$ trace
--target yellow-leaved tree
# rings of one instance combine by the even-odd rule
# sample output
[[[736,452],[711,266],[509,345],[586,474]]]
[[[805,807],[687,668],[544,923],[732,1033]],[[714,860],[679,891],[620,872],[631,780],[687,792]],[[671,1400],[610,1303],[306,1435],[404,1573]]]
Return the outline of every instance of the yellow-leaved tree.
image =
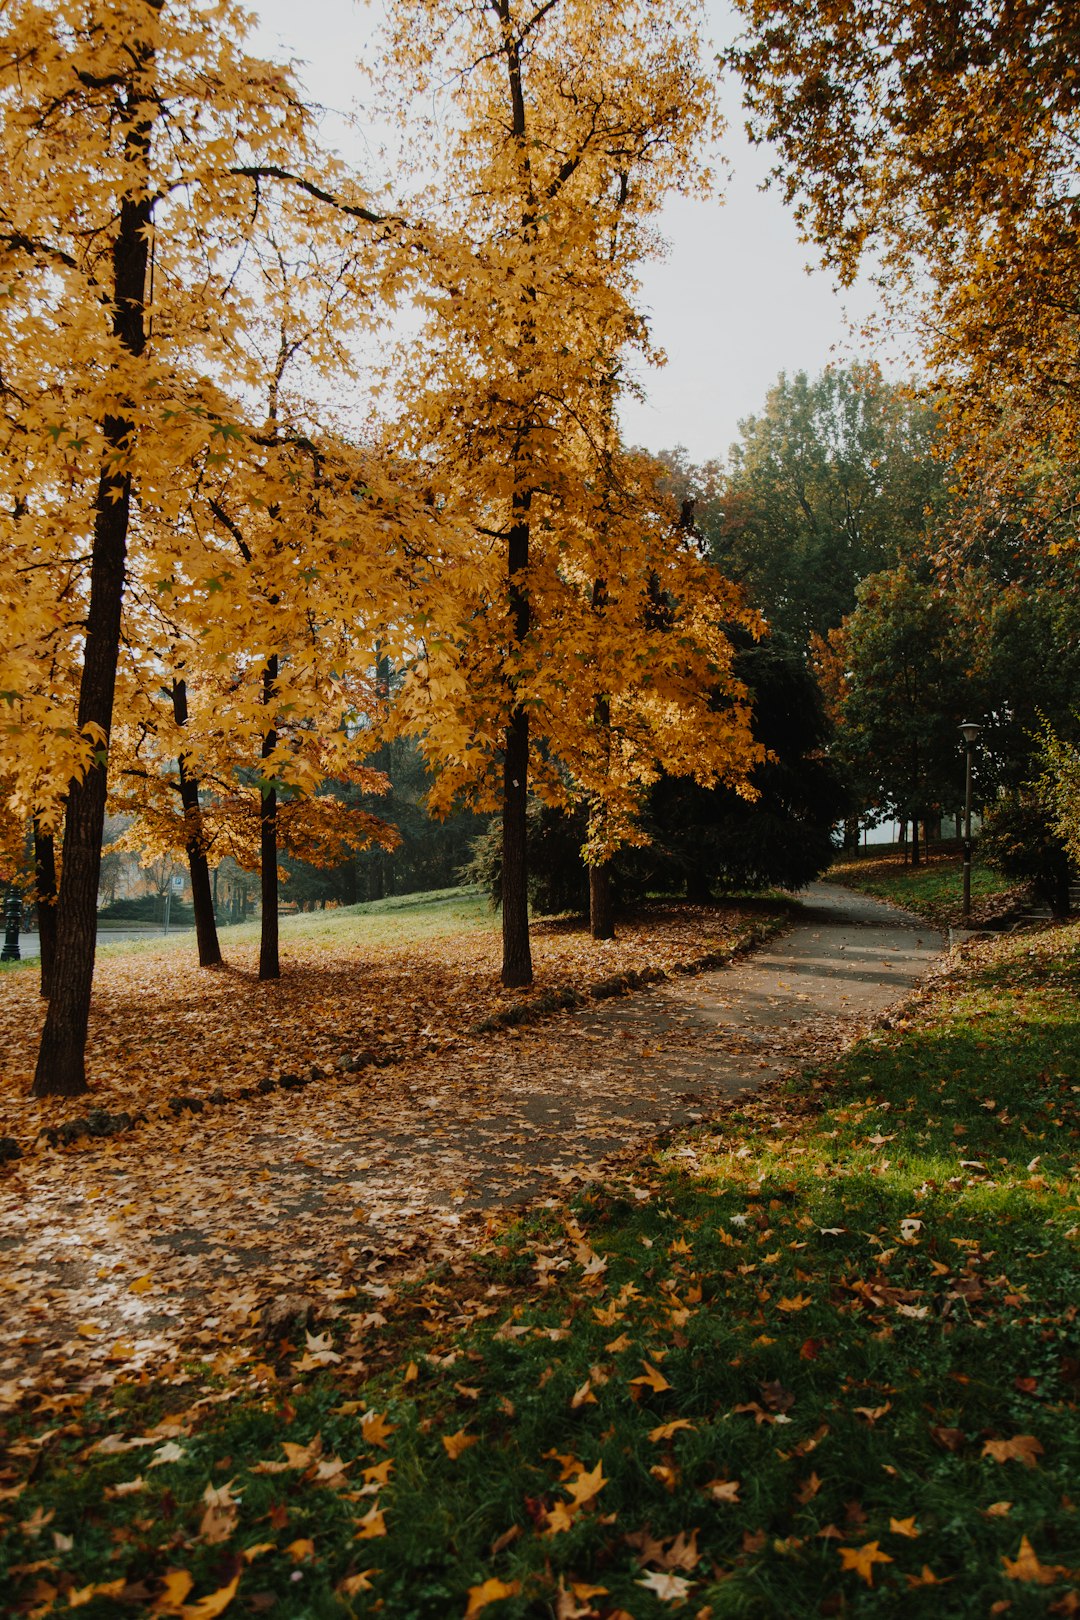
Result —
[[[647,695],[651,674],[667,679],[648,612],[650,581],[665,573],[665,543],[646,506],[615,514],[610,496],[614,407],[627,353],[650,348],[637,301],[637,267],[655,244],[650,224],[668,193],[706,184],[700,149],[713,121],[714,89],[702,65],[698,5],[640,0],[469,0],[450,11],[436,0],[395,0],[390,59],[415,118],[418,95],[450,102],[428,145],[412,136],[430,180],[421,204],[445,233],[427,257],[426,324],[402,382],[401,453],[431,471],[432,500],[445,515],[447,548],[418,583],[420,637],[402,705],[440,773],[436,804],[459,792],[502,814],[503,983],[522,986],[532,980],[527,904],[526,807],[531,769],[539,790],[559,799],[575,779],[597,807],[592,855],[601,863],[615,838],[630,835],[626,807],[657,758],[641,739],[683,722],[682,712]],[[716,775],[741,781],[754,760],[744,711],[713,715]],[[702,641],[703,662],[722,686],[727,663],[715,618]],[[689,605],[679,629],[701,628]],[[740,612],[731,591],[722,594],[732,617]]]
[[[63,800],[64,835],[53,981],[34,1082],[36,1096],[85,1090],[85,1049],[93,970],[96,895],[130,539],[147,548],[174,533],[189,499],[186,471],[228,454],[241,429],[206,402],[234,366],[246,305],[236,274],[275,194],[291,196],[293,224],[312,234],[366,229],[377,219],[357,188],[315,158],[310,119],[286,72],[244,53],[245,16],[226,0],[62,0],[49,5],[13,0],[0,19],[0,330],[4,353],[3,541],[9,561],[0,598],[0,684],[7,706],[0,777],[11,784],[12,805],[55,827]]]

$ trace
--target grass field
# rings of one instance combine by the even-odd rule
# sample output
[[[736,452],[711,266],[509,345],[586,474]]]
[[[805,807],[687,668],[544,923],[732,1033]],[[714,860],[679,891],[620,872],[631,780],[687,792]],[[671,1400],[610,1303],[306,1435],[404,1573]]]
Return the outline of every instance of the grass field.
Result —
[[[250,1356],[187,1361],[158,1382],[46,1397],[15,1413],[3,1486],[6,1541],[0,1564],[14,1614],[80,1608],[90,1620],[136,1611],[207,1620],[223,1611],[316,1620],[349,1612],[399,1620],[695,1617],[1076,1615],[1080,1610],[1080,1178],[1080,926],[977,947],[901,1018],[864,1041],[838,1066],[741,1105],[565,1210],[491,1236],[472,1261],[406,1288],[362,1291],[354,1311]]]

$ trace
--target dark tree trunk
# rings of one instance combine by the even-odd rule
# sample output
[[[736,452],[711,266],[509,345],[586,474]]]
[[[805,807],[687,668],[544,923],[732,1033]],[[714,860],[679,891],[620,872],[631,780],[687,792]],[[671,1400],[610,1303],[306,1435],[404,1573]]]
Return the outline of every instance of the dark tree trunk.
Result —
[[[503,947],[502,984],[508,988],[530,985],[533,979],[528,919],[527,804],[529,754],[529,727],[527,711],[515,704],[505,734],[502,831],[502,929]],[[532,499],[527,493],[514,498],[514,519],[508,541],[508,591],[516,644],[523,642],[529,629],[530,611],[523,578],[529,555],[529,509]]]
[[[911,848],[910,860],[913,867],[919,866],[921,862],[919,822],[918,814],[911,817]]]
[[[615,931],[610,862],[589,866],[589,888],[590,932],[593,939],[597,941],[614,939]]]
[[[35,819],[34,828],[35,891],[40,953],[40,995],[46,999],[50,996],[54,971],[57,921],[56,906],[57,897],[54,834],[42,831]]]
[[[507,730],[505,746],[502,833],[502,929],[503,949],[502,982],[507,988],[531,985],[533,977],[528,919],[527,823],[528,716],[522,709],[516,709]]]
[[[260,821],[261,930],[258,980],[272,980],[280,978],[277,857],[277,790],[263,786]],[[263,674],[263,702],[270,709],[276,700],[276,685],[278,673],[278,658],[276,653],[269,658]],[[261,757],[265,760],[271,756],[277,745],[277,732],[272,727],[264,733]]]
[[[208,968],[222,963],[208,861],[203,843],[198,781],[187,774],[185,756],[178,756],[179,785],[186,830],[186,847],[195,918],[199,965]],[[181,727],[186,724],[188,715],[185,681],[178,680],[173,683],[173,710],[176,723]]]
[[[126,416],[108,414],[101,423],[106,448],[95,501],[90,583],[77,724],[93,737],[94,756],[83,778],[70,784],[67,802],[52,984],[31,1094],[74,1096],[86,1091],[85,1058],[96,940],[96,910],[107,787],[107,756],[111,729],[120,636],[132,487],[130,471],[123,471],[135,426]],[[112,258],[114,298],[113,333],[132,356],[140,356],[145,346],[144,304],[152,207],[140,184],[153,119],[148,101],[136,102],[133,90],[127,103],[131,116],[126,143],[132,166],[131,196],[122,199]],[[149,66],[151,51],[143,46],[141,68]]]

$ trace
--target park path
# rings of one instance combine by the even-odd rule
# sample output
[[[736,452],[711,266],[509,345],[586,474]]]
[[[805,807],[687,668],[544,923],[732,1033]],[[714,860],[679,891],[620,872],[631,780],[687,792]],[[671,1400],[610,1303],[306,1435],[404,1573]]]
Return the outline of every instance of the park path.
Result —
[[[59,1387],[161,1363],[183,1346],[208,1348],[245,1334],[260,1306],[282,1293],[306,1295],[327,1307],[345,1298],[370,1298],[371,1310],[354,1318],[358,1334],[379,1332],[382,1302],[400,1270],[459,1254],[495,1211],[567,1193],[658,1133],[708,1119],[718,1102],[834,1055],[917,984],[942,952],[938,932],[895,909],[822,883],[811,887],[792,930],[729,967],[660,985],[383,1070],[332,1079],[175,1123],[155,1122],[129,1137],[19,1161],[0,1186],[0,1398],[14,1399],[27,1381]]]

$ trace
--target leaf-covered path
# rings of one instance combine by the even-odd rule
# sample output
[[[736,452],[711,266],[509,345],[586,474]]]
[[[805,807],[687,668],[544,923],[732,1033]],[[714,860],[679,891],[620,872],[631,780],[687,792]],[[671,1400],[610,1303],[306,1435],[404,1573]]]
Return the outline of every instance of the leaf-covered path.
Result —
[[[0,1193],[5,1266],[0,1391],[13,1396],[24,1379],[61,1384],[167,1362],[183,1346],[207,1350],[257,1331],[259,1308],[277,1294],[305,1295],[318,1305],[367,1295],[372,1309],[354,1316],[358,1339],[381,1329],[380,1303],[397,1273],[454,1253],[493,1210],[564,1192],[597,1174],[600,1165],[670,1128],[709,1117],[714,1105],[739,1091],[831,1055],[904,995],[932,965],[941,946],[938,934],[890,908],[821,884],[809,892],[804,914],[787,934],[730,967],[485,1037],[451,1052],[418,1053],[393,1068],[327,1078],[296,1092],[280,1091],[239,1106],[185,1117],[184,1129],[150,1128],[78,1151],[36,1154],[13,1167]]]

